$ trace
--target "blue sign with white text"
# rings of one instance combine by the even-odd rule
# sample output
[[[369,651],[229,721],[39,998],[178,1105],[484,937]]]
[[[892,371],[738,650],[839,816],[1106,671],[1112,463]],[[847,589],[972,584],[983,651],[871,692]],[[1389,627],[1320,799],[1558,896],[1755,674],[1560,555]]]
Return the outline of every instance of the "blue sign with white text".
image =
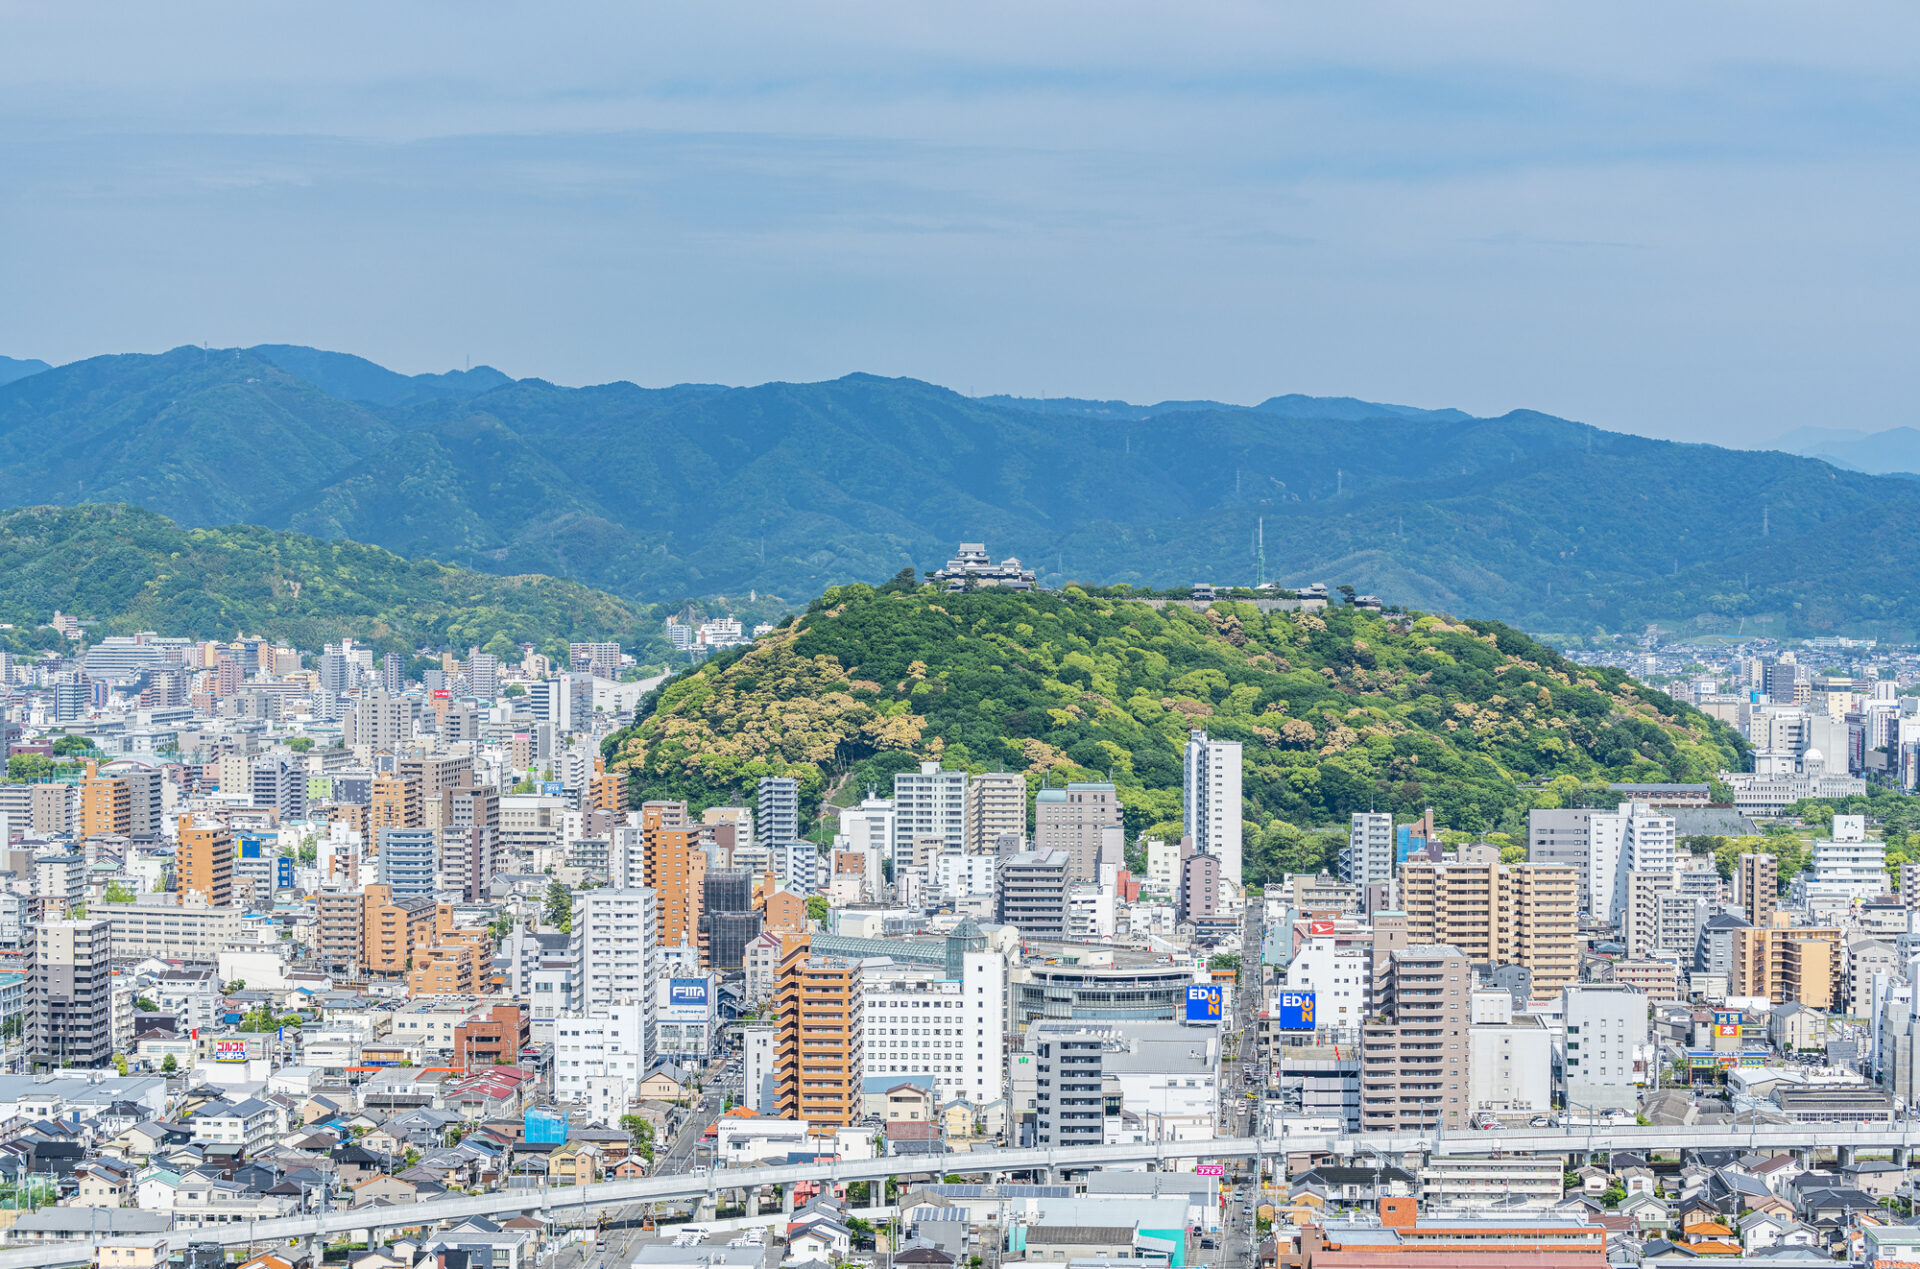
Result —
[[[704,979],[685,979],[675,978],[670,981],[669,996],[669,1004],[676,1006],[692,1006],[705,1007],[708,1003],[708,981]]]
[[[1279,994],[1278,1025],[1280,1030],[1312,1030],[1316,1029],[1315,1012],[1316,997],[1314,992],[1283,991]]]
[[[1206,985],[1194,984],[1187,987],[1185,1006],[1185,1021],[1190,1022],[1219,1022],[1223,1020],[1223,1005],[1222,990],[1220,986],[1211,984]]]

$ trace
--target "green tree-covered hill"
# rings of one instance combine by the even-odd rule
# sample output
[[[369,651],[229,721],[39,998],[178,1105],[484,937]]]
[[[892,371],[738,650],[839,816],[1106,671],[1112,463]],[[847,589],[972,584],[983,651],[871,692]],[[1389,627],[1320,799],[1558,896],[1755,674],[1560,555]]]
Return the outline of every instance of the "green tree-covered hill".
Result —
[[[550,646],[576,639],[616,639],[632,648],[658,641],[658,617],[650,611],[573,582],[540,576],[495,576],[424,560],[407,560],[379,547],[246,526],[187,530],[156,514],[129,506],[92,504],[74,507],[31,507],[0,513],[0,621],[12,623],[16,644],[39,642],[33,631],[57,609],[81,618],[92,636],[152,629],[167,634],[228,638],[240,632],[282,636],[309,650],[346,635],[389,648],[483,646],[498,636]]]
[[[635,773],[634,798],[687,798],[695,807],[746,800],[762,774],[798,775],[810,806],[827,794],[855,792],[927,757],[974,771],[1023,770],[1030,782],[1110,778],[1119,786],[1131,833],[1180,817],[1181,754],[1190,728],[1244,743],[1249,880],[1260,880],[1297,826],[1330,823],[1369,807],[1412,814],[1432,805],[1446,827],[1478,832],[1518,828],[1529,806],[1555,804],[1542,781],[1701,781],[1744,760],[1744,741],[1715,720],[1610,671],[1581,667],[1500,623],[1353,611],[1263,614],[1250,604],[1218,603],[1205,612],[1120,599],[979,592],[948,595],[898,582],[831,589],[791,625],[747,650],[679,675],[658,693],[650,716],[609,741],[607,755]]]

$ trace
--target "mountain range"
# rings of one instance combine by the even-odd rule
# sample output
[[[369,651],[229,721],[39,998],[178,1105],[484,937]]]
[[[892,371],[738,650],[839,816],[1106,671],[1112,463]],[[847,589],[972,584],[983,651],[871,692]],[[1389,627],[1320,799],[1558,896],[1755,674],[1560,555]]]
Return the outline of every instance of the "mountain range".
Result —
[[[935,567],[963,539],[1024,560],[1045,583],[1344,582],[1405,606],[1486,616],[1545,633],[1636,630],[1656,621],[1683,632],[1914,636],[1920,602],[1920,482],[1844,470],[1816,458],[1648,440],[1521,409],[1495,418],[1342,399],[1279,396],[1255,406],[968,397],[924,382],[859,374],[814,384],[563,387],[482,367],[440,375],[402,376],[359,358],[290,345],[100,357],[31,373],[0,386],[0,505],[130,503],[193,527],[243,523],[375,545],[486,572],[567,577],[641,603],[757,591],[801,599],[838,582]]]

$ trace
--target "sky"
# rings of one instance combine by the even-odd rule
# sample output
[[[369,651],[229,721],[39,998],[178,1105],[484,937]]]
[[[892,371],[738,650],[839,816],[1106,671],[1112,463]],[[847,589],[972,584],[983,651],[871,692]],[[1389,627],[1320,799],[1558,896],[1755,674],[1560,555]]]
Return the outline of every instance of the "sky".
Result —
[[[1920,9],[1910,5],[1606,4],[965,3],[286,3],[0,3],[0,354],[63,362],[103,353],[283,342],[346,350],[410,373],[484,363],[561,383],[816,380],[856,371],[924,378],[970,393],[1245,402],[1295,391],[1496,413],[1524,406],[1644,435],[1752,446],[1801,426],[1882,429],[1916,422],[1920,195]]]

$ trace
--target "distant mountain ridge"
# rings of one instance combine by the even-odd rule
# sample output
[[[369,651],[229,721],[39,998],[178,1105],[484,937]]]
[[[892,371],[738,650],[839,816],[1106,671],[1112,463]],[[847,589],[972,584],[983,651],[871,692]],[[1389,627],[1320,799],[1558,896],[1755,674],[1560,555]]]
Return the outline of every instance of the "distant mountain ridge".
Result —
[[[1255,406],[1247,407],[1205,400],[1161,402],[1153,405],[1137,405],[1122,401],[1097,401],[1072,398],[1025,398],[1003,395],[973,398],[987,404],[1042,414],[1067,414],[1093,418],[1148,419],[1167,414],[1212,411],[1252,410],[1294,418],[1349,421],[1377,418],[1425,419],[1450,422],[1468,420],[1474,416],[1455,409],[1430,409],[1368,402],[1348,397],[1318,397],[1290,394],[1267,399]]]
[[[1860,430],[1806,427],[1794,430],[1776,439],[1775,445],[1785,451],[1819,459],[1845,469],[1885,475],[1913,475],[1920,472],[1920,429],[1903,426],[1872,433]]]
[[[43,372],[52,368],[49,363],[36,359],[17,359],[0,356],[0,386]]]
[[[489,572],[565,576],[642,603],[752,591],[801,598],[837,583],[935,567],[963,539],[1024,560],[1045,583],[1252,581],[1260,571],[1285,583],[1344,582],[1416,608],[1476,613],[1547,633],[1636,629],[1651,621],[1711,633],[1868,633],[1911,638],[1920,620],[1920,481],[1874,477],[1799,456],[1653,441],[1521,409],[1492,418],[1335,398],[1278,396],[1255,406],[972,398],[920,381],[855,374],[824,383],[644,388],[625,381],[573,389],[488,369],[406,377],[345,354],[278,345],[92,358],[0,385],[0,499],[14,504],[132,502],[189,525],[248,523],[364,542]]]

